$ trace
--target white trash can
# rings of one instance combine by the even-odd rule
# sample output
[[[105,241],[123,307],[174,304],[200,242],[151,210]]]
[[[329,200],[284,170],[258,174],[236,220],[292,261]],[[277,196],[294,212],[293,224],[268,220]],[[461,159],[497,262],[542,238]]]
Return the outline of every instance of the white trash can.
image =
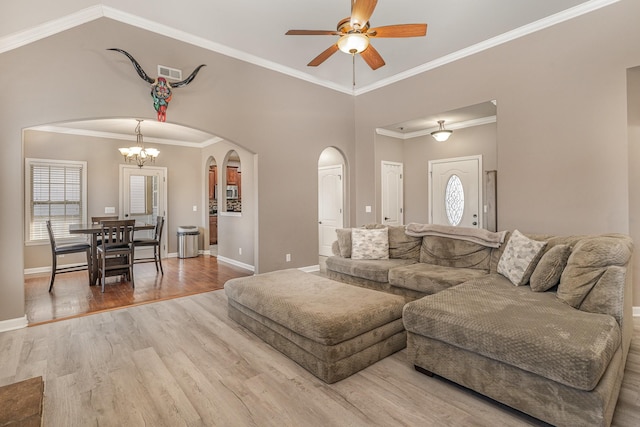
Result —
[[[178,258],[189,258],[198,256],[198,237],[200,233],[197,226],[179,226],[177,231],[178,243]]]

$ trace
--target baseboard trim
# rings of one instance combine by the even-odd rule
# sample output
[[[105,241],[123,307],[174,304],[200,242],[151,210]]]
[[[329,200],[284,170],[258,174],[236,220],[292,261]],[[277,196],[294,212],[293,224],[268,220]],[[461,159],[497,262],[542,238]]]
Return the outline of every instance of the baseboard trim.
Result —
[[[255,272],[255,267],[251,265],[235,260],[218,255],[216,258],[217,258],[218,262],[222,262],[233,265],[251,272]]]
[[[314,265],[305,267],[302,267],[298,268],[300,271],[308,273],[312,273],[320,271],[320,268],[319,263],[318,265]]]
[[[640,317],[640,306],[635,306],[637,307],[633,307],[633,316],[636,317]]]
[[[3,332],[15,330],[27,327],[28,325],[28,320],[26,314],[23,317],[19,318],[5,320],[0,322],[0,332]]]

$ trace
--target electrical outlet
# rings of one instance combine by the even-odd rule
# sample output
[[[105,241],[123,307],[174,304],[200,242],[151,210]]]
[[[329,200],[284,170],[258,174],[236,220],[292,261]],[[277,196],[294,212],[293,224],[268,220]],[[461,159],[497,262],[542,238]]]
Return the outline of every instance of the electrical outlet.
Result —
[[[193,205],[193,211],[196,212],[197,210],[197,205]]]
[[[290,262],[291,260],[291,254],[286,254],[285,258],[286,262]]]
[[[105,207],[104,212],[106,214],[115,214],[115,207]]]
[[[367,213],[371,213],[372,211],[372,207],[370,206],[365,206],[365,212]]]
[[[239,255],[242,255],[242,248],[240,248],[238,249]]]

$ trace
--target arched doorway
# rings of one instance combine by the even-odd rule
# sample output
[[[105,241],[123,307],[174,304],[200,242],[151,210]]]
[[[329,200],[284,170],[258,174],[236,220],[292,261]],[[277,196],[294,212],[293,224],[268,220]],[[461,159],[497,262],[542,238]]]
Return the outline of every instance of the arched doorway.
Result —
[[[319,256],[332,256],[331,245],[336,239],[336,229],[343,227],[345,222],[345,199],[346,189],[345,170],[346,168],[344,156],[340,151],[333,147],[327,147],[321,154],[318,161],[318,218]]]

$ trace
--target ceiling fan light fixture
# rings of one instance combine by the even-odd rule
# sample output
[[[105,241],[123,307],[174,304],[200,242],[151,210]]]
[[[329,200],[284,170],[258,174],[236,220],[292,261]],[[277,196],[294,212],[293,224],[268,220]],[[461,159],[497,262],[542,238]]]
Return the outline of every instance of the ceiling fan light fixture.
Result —
[[[435,139],[440,142],[444,142],[445,141],[450,137],[453,132],[452,130],[448,130],[444,129],[444,120],[440,120],[438,121],[439,127],[440,128],[436,131],[431,132],[431,136]]]
[[[341,36],[337,43],[339,49],[343,52],[350,54],[358,54],[365,50],[369,45],[369,38],[365,34],[359,33],[351,33]]]

